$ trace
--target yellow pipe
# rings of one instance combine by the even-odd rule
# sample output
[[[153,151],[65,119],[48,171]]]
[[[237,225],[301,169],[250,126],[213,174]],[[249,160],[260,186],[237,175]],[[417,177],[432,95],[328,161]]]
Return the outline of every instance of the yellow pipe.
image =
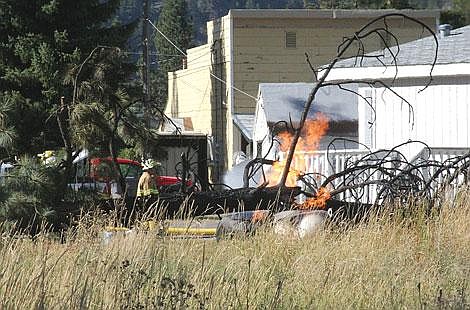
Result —
[[[166,231],[166,233],[171,234],[192,235],[215,235],[217,229],[215,228],[198,228],[178,227],[168,227]]]
[[[128,231],[129,229],[130,228],[124,227],[118,227],[110,226],[106,226],[105,229],[105,231],[112,232]]]

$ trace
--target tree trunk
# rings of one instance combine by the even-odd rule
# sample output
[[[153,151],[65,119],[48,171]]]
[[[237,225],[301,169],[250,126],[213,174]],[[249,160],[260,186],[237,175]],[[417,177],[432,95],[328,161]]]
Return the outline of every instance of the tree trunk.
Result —
[[[65,159],[63,163],[63,178],[61,183],[62,193],[66,192],[68,184],[72,176],[73,160],[73,150],[69,130],[69,126],[66,126],[68,119],[69,110],[68,105],[66,105],[64,101],[64,97],[61,97],[61,106],[57,114],[57,121],[63,142],[65,151]]]
[[[114,115],[114,122],[113,129],[111,133],[110,139],[108,143],[108,149],[113,163],[114,169],[117,173],[118,179],[118,185],[123,196],[121,197],[125,199],[127,195],[127,185],[124,177],[117,161],[117,156],[115,148],[115,138],[118,126],[119,118],[116,112]]]

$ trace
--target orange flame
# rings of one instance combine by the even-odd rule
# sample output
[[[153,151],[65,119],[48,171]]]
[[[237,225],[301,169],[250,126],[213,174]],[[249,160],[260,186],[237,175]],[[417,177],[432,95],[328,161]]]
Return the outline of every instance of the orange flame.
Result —
[[[330,192],[324,187],[320,187],[316,195],[316,197],[308,198],[304,203],[299,205],[298,208],[301,209],[319,209],[319,208],[323,209],[326,207],[326,203],[331,197]]]
[[[296,146],[293,159],[291,165],[286,181],[286,186],[295,186],[299,176],[306,171],[307,167],[304,154],[302,152],[317,150],[321,139],[324,136],[328,129],[328,119],[324,114],[316,113],[315,118],[306,121],[300,137]],[[269,186],[273,186],[278,184],[281,178],[282,173],[286,164],[286,160],[275,162],[272,166],[267,176],[267,180],[269,181]],[[287,153],[293,140],[293,135],[290,133],[285,131],[278,134],[277,136],[280,143],[280,151]]]

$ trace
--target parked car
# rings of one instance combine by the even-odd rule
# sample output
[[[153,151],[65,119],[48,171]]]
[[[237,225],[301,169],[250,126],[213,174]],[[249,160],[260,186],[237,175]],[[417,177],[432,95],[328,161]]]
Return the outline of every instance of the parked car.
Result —
[[[87,153],[86,155],[79,155],[74,161],[74,178],[68,185],[76,190],[83,189],[92,189],[101,193],[107,197],[116,198],[122,197],[118,184],[119,174],[115,169],[111,157],[103,158],[89,158]],[[124,158],[117,158],[116,160],[120,170],[126,182],[127,192],[128,197],[136,197],[138,181],[142,172],[142,165],[136,161]],[[181,178],[174,176],[163,176],[157,173],[156,179],[156,183],[160,191],[165,191],[170,187],[177,188],[177,185],[181,183]],[[186,185],[189,187],[193,185],[192,180],[187,180]]]

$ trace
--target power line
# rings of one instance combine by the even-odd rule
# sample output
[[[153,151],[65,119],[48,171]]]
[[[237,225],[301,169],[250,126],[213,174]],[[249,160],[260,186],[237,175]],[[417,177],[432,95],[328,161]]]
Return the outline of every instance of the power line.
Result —
[[[255,100],[257,100],[257,98],[236,87],[232,85],[230,85],[224,80],[220,78],[211,72],[209,72],[210,75],[217,80],[221,82],[232,89],[241,93]],[[184,56],[187,57],[187,54],[184,52],[174,43],[162,32],[148,19],[147,18],[148,23],[160,34],[174,47]]]
[[[162,32],[147,18],[147,22],[154,27],[155,30],[160,34],[172,45],[183,55],[187,57],[187,55],[177,46]]]
[[[162,56],[175,57],[179,57],[182,55],[176,54],[165,54],[153,53],[149,53],[150,56]],[[143,55],[143,53],[141,52],[134,52],[128,51],[124,51],[121,53],[132,55]]]

